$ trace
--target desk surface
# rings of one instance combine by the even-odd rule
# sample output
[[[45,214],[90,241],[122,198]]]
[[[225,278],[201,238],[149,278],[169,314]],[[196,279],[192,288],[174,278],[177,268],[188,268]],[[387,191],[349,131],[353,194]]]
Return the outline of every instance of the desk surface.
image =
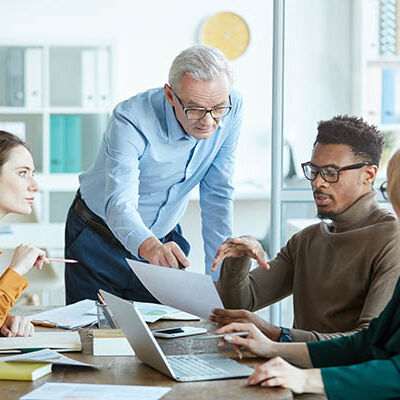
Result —
[[[12,381],[0,381],[1,400],[14,400],[47,382],[99,383],[104,384],[137,385],[164,386],[172,387],[172,390],[162,399],[186,399],[243,399],[288,400],[293,398],[290,390],[255,387],[248,388],[244,387],[245,379],[234,379],[184,383],[177,382],[142,363],[135,357],[92,357],[89,340],[85,340],[87,331],[81,331],[83,346],[83,353],[67,353],[66,355],[75,359],[100,366],[99,370],[86,368],[53,367],[53,373],[34,382]],[[204,341],[194,340],[192,336],[174,339],[157,339],[166,355],[176,354],[218,352],[217,340],[210,340]],[[211,322],[203,320],[199,321],[164,321],[149,325],[151,329],[158,329],[167,327],[183,325],[200,326],[206,327],[209,331],[214,331],[216,326]],[[13,313],[17,315],[26,315],[43,310],[36,307],[14,308]],[[243,363],[252,367],[258,366],[263,360],[255,358],[246,358]],[[223,352],[228,355],[233,356],[233,352]]]

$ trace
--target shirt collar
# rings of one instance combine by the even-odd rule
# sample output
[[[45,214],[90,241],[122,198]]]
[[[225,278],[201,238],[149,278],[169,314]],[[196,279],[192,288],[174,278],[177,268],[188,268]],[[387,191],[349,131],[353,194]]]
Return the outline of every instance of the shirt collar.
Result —
[[[168,139],[168,143],[174,143],[183,138],[193,141],[198,141],[195,138],[187,134],[182,128],[175,115],[173,107],[165,98],[166,118],[167,123]],[[224,122],[222,118],[218,125],[216,130],[224,127]],[[215,131],[213,135],[216,133]]]

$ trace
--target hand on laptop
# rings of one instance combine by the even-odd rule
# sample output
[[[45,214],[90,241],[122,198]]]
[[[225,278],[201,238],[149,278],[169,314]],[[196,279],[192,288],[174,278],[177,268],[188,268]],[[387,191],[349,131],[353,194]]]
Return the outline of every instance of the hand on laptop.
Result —
[[[179,245],[174,242],[168,242],[164,244],[155,237],[150,237],[143,242],[139,248],[139,256],[147,260],[151,264],[170,267],[177,269],[183,267],[185,268],[189,266],[189,262]]]
[[[258,356],[268,358],[274,356],[273,352],[273,348],[276,343],[267,338],[255,325],[242,323],[232,323],[215,331],[215,334],[226,334],[223,339],[220,340],[219,345],[221,346],[226,342],[230,343],[234,345],[234,350],[240,360],[243,358],[243,354],[240,348],[241,346],[252,353]],[[245,337],[235,336],[230,336],[229,333],[234,332],[242,332],[244,331],[248,331],[249,335]]]
[[[254,238],[250,236],[243,236],[236,238],[230,238],[224,241],[219,247],[216,255],[213,261],[212,267],[212,271],[215,272],[219,264],[226,258],[232,257],[233,258],[240,258],[246,256],[248,256],[256,260],[261,267],[267,270],[270,268],[265,258],[265,253],[262,248],[261,244]]]
[[[220,324],[225,325],[236,322],[237,323],[249,323],[253,324],[265,335],[269,338],[274,341],[278,341],[281,334],[281,328],[273,325],[263,319],[256,314],[247,310],[237,310],[217,309],[213,309],[213,314],[208,318],[212,321]]]

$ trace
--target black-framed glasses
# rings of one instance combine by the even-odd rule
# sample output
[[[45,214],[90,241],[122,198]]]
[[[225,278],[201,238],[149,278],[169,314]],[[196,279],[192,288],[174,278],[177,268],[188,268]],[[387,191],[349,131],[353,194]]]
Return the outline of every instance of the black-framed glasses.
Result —
[[[203,119],[208,112],[215,119],[220,119],[228,115],[232,108],[231,96],[229,94],[229,105],[225,106],[219,106],[209,109],[198,107],[187,107],[177,95],[175,92],[173,92],[175,96],[180,104],[188,120],[199,120]]]
[[[387,185],[387,181],[385,181],[380,185],[379,190],[381,191],[382,195],[385,200],[388,200]]]
[[[341,171],[357,169],[361,168],[368,165],[374,165],[371,163],[366,161],[364,162],[358,163],[342,167],[338,167],[334,165],[327,165],[319,167],[315,165],[310,162],[302,163],[301,165],[305,178],[311,181],[314,181],[319,173],[324,180],[329,183],[335,183],[339,181],[339,176]]]

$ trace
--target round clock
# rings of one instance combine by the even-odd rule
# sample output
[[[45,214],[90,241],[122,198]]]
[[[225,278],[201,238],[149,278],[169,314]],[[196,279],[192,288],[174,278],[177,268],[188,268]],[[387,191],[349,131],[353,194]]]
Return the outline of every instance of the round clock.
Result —
[[[203,25],[201,29],[201,43],[220,49],[230,61],[236,59],[244,53],[248,46],[250,38],[250,32],[247,24],[243,18],[236,14],[231,12],[220,12],[208,18]]]

